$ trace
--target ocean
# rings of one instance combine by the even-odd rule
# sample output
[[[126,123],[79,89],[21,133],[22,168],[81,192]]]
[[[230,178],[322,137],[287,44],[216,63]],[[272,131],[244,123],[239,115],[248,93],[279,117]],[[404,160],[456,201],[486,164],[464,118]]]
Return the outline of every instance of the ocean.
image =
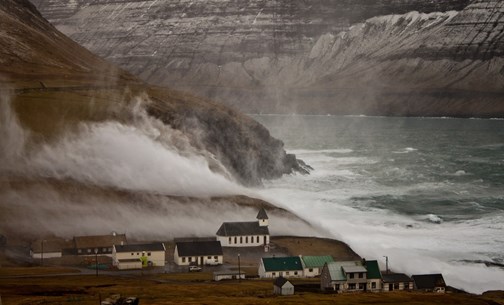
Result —
[[[344,116],[257,115],[252,117],[269,129],[272,135],[284,141],[286,149],[314,168],[310,175],[291,174],[277,180],[265,182],[264,188],[256,190],[261,196],[279,206],[289,210],[327,232],[330,236],[346,242],[358,253],[367,259],[379,259],[381,268],[385,270],[385,257],[389,258],[389,267],[394,271],[410,274],[442,273],[448,285],[476,293],[504,287],[504,119],[407,118]]]

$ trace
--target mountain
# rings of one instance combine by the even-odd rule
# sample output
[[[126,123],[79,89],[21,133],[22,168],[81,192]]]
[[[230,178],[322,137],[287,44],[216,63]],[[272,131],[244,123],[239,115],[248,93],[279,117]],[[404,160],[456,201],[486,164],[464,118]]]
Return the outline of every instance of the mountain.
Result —
[[[250,118],[224,106],[189,94],[146,84],[127,72],[93,54],[59,32],[41,16],[33,4],[26,0],[0,0],[0,232],[11,240],[13,236],[26,239],[47,234],[69,237],[82,234],[101,234],[113,231],[125,232],[138,238],[165,238],[212,234],[225,219],[253,219],[259,206],[269,207],[281,220],[297,222],[306,229],[308,225],[260,200],[235,196],[248,192],[244,185],[258,185],[264,179],[271,179],[295,171],[306,172],[294,155],[285,154],[282,142],[271,137],[267,129]]]
[[[84,121],[103,121],[115,117],[122,122],[129,119],[125,117],[117,117],[117,111],[123,111],[135,96],[145,93],[149,103],[145,103],[146,112],[177,130],[181,130],[190,140],[190,144],[199,149],[208,151],[223,164],[238,181],[247,184],[257,184],[262,178],[271,179],[300,168],[294,156],[285,154],[282,142],[271,137],[265,128],[251,119],[221,105],[180,92],[146,85],[135,77],[94,55],[60,33],[41,16],[29,1],[2,0],[1,5],[0,35],[2,43],[0,49],[0,89],[13,91],[12,103],[21,124],[44,137],[67,130],[60,128],[62,124],[75,124]]]
[[[82,45],[151,83],[167,85],[213,98],[248,112],[264,112],[336,114],[467,116],[503,116],[501,74],[498,70],[502,55],[502,2],[493,0],[455,1],[399,0],[359,1],[342,0],[276,1],[253,0],[247,1],[183,1],[33,0],[44,16],[63,32]]]

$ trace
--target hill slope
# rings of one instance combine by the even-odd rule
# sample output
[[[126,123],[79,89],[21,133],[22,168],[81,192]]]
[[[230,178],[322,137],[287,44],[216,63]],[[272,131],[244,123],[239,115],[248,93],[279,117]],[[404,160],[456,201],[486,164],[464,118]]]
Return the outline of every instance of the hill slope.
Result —
[[[139,225],[133,234],[173,236],[173,234],[193,235],[211,232],[225,219],[253,218],[257,212],[252,208],[241,208],[243,201],[231,196],[245,192],[241,184],[258,184],[263,179],[273,178],[300,168],[295,156],[285,154],[282,142],[273,138],[263,126],[249,118],[221,105],[180,92],[146,85],[131,75],[94,55],[60,33],[43,18],[28,0],[0,0],[0,160],[0,231],[27,237],[47,233],[65,236],[80,234],[102,234],[114,230],[131,231],[136,221]],[[221,196],[220,200],[210,200],[214,196]],[[257,206],[264,204],[255,200]],[[194,222],[200,220],[197,227]]]

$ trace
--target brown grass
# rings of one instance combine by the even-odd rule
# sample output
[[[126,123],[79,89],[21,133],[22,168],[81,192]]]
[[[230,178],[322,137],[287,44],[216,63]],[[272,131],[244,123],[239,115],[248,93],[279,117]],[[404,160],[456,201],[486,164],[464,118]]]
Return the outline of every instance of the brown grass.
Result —
[[[54,267],[29,267],[31,268],[23,267],[4,267],[0,269],[0,277],[21,276],[45,275],[55,274],[70,273],[80,273],[80,271],[76,269],[72,268]]]
[[[306,237],[275,236],[272,241],[275,245],[291,255],[299,255],[301,254],[306,256],[311,255],[331,255],[336,260],[360,260],[360,256],[353,251],[348,245],[340,241],[329,239]]]
[[[211,273],[180,273],[141,277],[80,275],[72,276],[62,276],[0,279],[0,294],[4,303],[13,305],[24,304],[98,304],[100,296],[104,298],[114,294],[139,297],[142,305],[147,304],[332,304],[336,303],[345,304],[466,304],[500,304],[498,303],[489,303],[485,297],[466,294],[448,294],[444,295],[413,292],[373,293],[359,294],[344,294],[338,295],[313,292],[298,292],[295,296],[282,297],[272,296],[272,280],[244,280],[239,283],[235,281],[211,282]],[[501,298],[493,302],[504,300]]]

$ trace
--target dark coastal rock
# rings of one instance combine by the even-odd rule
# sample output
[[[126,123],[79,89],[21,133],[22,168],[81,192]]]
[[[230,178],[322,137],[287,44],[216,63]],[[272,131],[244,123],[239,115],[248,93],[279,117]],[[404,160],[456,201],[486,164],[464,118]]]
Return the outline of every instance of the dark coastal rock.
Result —
[[[466,116],[504,116],[502,101],[502,30],[503,18],[501,1],[491,0],[436,1],[416,0],[352,1],[348,0],[272,1],[190,1],[32,0],[47,18],[62,31],[94,52],[116,63],[147,81],[189,91],[227,103],[247,112],[264,113],[269,112],[335,114]]]

